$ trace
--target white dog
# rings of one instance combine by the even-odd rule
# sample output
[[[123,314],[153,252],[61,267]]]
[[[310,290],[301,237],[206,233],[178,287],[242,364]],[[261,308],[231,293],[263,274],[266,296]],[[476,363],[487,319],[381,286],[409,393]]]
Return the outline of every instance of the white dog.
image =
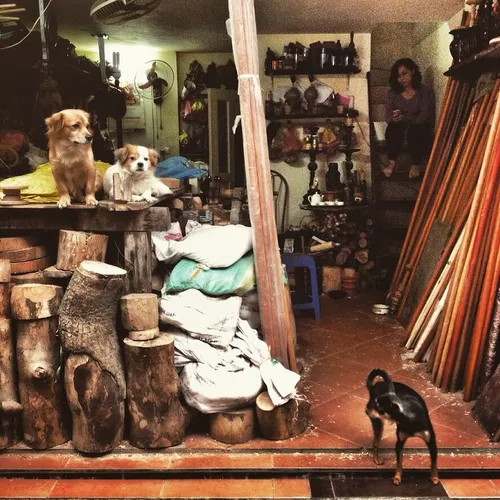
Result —
[[[118,172],[124,180],[126,179],[131,183],[132,199],[134,201],[144,200],[150,202],[156,201],[156,197],[171,193],[171,190],[165,185],[153,174],[158,161],[158,153],[151,149],[141,146],[127,144],[123,147],[115,151],[116,163],[106,171],[103,183],[104,191],[109,199],[113,199],[113,175]]]

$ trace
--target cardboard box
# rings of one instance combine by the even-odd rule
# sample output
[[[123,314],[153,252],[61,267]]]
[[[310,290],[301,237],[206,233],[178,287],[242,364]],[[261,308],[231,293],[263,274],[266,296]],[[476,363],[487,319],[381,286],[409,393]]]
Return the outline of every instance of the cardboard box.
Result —
[[[178,189],[181,187],[181,183],[180,179],[174,178],[159,178],[163,183],[171,189]]]

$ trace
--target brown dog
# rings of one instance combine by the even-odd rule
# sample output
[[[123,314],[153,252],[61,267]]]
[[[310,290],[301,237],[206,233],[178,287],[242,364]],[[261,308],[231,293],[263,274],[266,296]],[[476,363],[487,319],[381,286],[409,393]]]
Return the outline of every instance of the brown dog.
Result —
[[[94,193],[102,187],[102,178],[96,168],[92,148],[92,133],[89,128],[89,114],[83,110],[73,109],[66,109],[53,115],[45,120],[49,147],[49,158],[52,168],[52,172],[59,192],[60,198],[57,204],[60,209],[71,204],[71,200],[81,201],[85,200],[86,205],[94,205],[98,204]]]

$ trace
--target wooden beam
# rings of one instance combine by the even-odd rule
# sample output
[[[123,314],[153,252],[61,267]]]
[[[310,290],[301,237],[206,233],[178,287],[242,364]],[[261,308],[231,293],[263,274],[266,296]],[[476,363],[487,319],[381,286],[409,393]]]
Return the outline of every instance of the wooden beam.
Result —
[[[293,315],[287,306],[287,300],[275,223],[273,195],[264,112],[259,75],[259,63],[254,4],[253,0],[229,0],[230,30],[236,67],[238,71],[240,106],[241,111],[245,164],[250,217],[253,230],[254,249],[260,309],[264,338],[270,347],[272,356],[288,368],[287,341],[290,330],[295,327]]]
[[[11,208],[0,210],[0,229],[15,229],[19,230],[30,229],[55,230],[62,229],[85,231],[106,232],[167,231],[170,227],[170,213],[168,207],[152,207],[144,210],[134,211],[112,212],[103,209],[91,210],[61,210],[57,211],[34,208],[30,209],[9,207]]]

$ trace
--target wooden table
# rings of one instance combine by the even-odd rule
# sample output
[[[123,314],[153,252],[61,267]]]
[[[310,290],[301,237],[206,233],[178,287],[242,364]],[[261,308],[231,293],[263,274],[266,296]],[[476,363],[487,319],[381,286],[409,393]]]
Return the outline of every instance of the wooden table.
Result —
[[[166,231],[170,228],[171,220],[169,208],[163,205],[180,193],[182,188],[160,198],[154,203],[142,202],[131,202],[120,204],[109,201],[101,201],[97,207],[74,203],[65,209],[59,209],[55,203],[45,204],[27,203],[23,205],[16,205],[10,206],[0,205],[0,230],[36,230],[45,231],[62,229],[106,233],[123,233],[123,268],[127,271],[126,284],[126,293],[132,293],[151,292],[151,272],[152,267],[151,236],[151,231]]]

